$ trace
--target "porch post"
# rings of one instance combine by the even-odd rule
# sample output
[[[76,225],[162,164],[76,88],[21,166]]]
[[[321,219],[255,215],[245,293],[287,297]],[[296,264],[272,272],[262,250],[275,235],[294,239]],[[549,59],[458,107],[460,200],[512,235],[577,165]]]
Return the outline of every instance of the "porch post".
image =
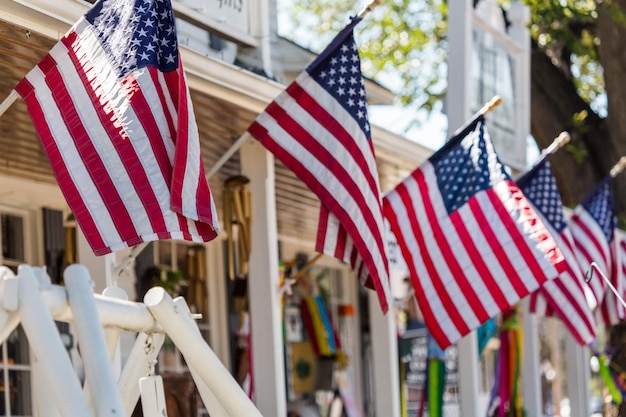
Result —
[[[251,324],[251,351],[252,361],[251,366],[254,384],[253,388],[255,403],[263,416],[283,416],[287,415],[286,404],[286,388],[279,291],[278,246],[275,193],[274,157],[256,141],[252,140],[247,142],[241,147],[240,154],[242,172],[250,181],[249,186],[252,202],[251,253],[249,261],[250,269],[248,279],[249,309]]]
[[[450,0],[448,10],[448,18],[449,56],[447,81],[448,85],[446,100],[448,123],[448,136],[450,137],[456,129],[462,126],[470,116],[470,75],[472,44],[472,15],[473,11],[472,0]],[[485,414],[479,412],[478,398],[479,398],[478,352],[476,331],[472,331],[458,342],[458,356],[460,407],[463,416],[477,416]]]
[[[394,314],[396,309],[391,305],[387,314],[383,315],[379,305],[378,299],[375,291],[368,291],[368,300],[372,340],[372,355],[374,406],[376,416],[400,417],[401,413],[400,400],[399,368],[398,347]]]

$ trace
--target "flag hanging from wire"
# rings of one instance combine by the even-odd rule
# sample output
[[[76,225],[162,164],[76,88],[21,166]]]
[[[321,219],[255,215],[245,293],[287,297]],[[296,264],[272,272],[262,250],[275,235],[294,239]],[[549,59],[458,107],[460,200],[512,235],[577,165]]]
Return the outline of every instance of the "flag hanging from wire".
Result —
[[[353,35],[353,28],[361,19],[356,17],[330,44],[305,71],[300,74],[257,118],[248,129],[249,133],[258,140],[284,164],[296,174],[320,199],[320,216],[316,246],[318,252],[330,255],[350,264],[363,284],[376,290],[383,313],[387,311],[389,300],[388,264],[385,249],[383,219],[376,162],[367,113],[365,92],[358,51]]]
[[[617,237],[617,219],[615,213],[614,200],[611,188],[611,176],[609,175],[599,183],[598,183],[585,199],[575,208],[569,223],[574,242],[575,253],[582,270],[588,271],[592,262],[596,263],[599,268],[611,282],[622,297],[624,293],[624,284],[621,272],[621,259],[619,255],[619,243]],[[607,284],[600,275],[594,274],[589,284],[597,303],[596,318],[598,324],[614,324],[626,318],[626,311],[613,293],[607,290]]]
[[[586,345],[595,339],[595,322],[592,311],[587,302],[585,291],[584,273],[580,268],[573,250],[574,243],[564,215],[562,203],[554,176],[549,161],[545,158],[516,182],[543,222],[563,254],[566,265],[566,269],[559,277],[545,282],[538,291],[531,294],[531,311],[543,315],[549,315],[554,311],[567,327],[579,344]]]
[[[408,266],[420,307],[429,330],[439,345],[445,348],[536,289],[547,280],[557,277],[564,268],[563,256],[547,230],[518,187],[511,180],[498,159],[486,129],[483,115],[479,116],[383,198],[384,212],[389,221]]]
[[[200,150],[198,132],[187,84],[179,54],[173,12],[169,0],[100,0],[86,13],[18,85],[15,89],[24,99],[60,187],[86,238],[96,255],[101,255],[143,242],[160,239],[183,239],[201,242],[215,238],[219,231],[213,199],[205,176]]]

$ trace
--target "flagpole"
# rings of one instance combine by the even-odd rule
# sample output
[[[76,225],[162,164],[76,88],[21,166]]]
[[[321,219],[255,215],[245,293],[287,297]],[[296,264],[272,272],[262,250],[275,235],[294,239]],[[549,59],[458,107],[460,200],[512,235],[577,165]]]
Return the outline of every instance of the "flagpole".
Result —
[[[614,178],[622,172],[626,166],[626,156],[622,156],[618,162],[611,168],[610,173],[611,177]]]
[[[358,18],[362,18],[370,12],[375,8],[380,5],[385,1],[383,0],[374,0],[366,6],[359,12],[357,16]]]
[[[484,116],[494,110],[498,106],[503,102],[500,96],[496,95],[489,102],[485,103],[481,109],[471,117],[468,121],[455,131],[453,137],[457,136],[461,132],[474,122],[478,117]]]
[[[569,142],[571,138],[568,132],[562,131],[553,141],[548,147],[542,150],[540,158],[549,155],[553,154],[560,149]]]
[[[591,262],[589,270],[585,273],[585,280],[588,284],[593,277],[593,270],[595,269],[600,275],[606,283],[609,288],[624,307],[626,308],[626,303],[622,297],[614,286],[610,280],[603,272],[595,262]],[[626,163],[626,156],[621,158],[624,159],[624,163]]]
[[[19,96],[17,92],[13,89],[9,94],[0,104],[0,117],[4,114],[17,99]]]
[[[230,158],[251,136],[247,131],[240,136],[237,140],[216,162],[209,170],[206,174],[207,180],[211,178]]]
[[[569,142],[571,138],[568,132],[562,131],[553,141],[548,147],[542,150],[539,156],[529,169],[524,173],[518,176],[515,180],[518,186],[522,186],[532,174],[539,166],[556,152]]]

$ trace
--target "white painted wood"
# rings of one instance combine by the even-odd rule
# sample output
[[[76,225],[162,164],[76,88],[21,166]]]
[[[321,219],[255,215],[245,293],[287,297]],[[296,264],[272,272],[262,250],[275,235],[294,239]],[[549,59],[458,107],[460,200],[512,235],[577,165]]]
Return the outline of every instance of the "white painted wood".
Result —
[[[446,110],[448,118],[448,137],[452,136],[457,129],[465,124],[470,115],[470,91],[472,36],[471,16],[473,12],[472,0],[450,0],[448,7],[448,37],[449,41],[448,80],[448,92],[446,98]],[[458,341],[458,359],[460,408],[464,416],[479,416],[479,382],[477,337],[475,331]]]
[[[181,352],[189,366],[194,369],[221,403],[230,416],[237,416],[262,417],[252,402],[243,391],[229,372],[219,360],[198,332],[197,326],[191,317],[180,310],[175,303],[162,287],[154,287],[148,291],[144,298],[144,303],[164,330]]]
[[[375,291],[368,291],[368,300],[370,320],[372,351],[372,358],[374,406],[376,416],[395,417],[400,417],[401,413],[400,400],[399,369],[399,364],[396,331],[394,306],[390,305],[388,313],[383,316]]]
[[[576,342],[569,332],[566,331],[565,350],[567,369],[567,378],[568,396],[570,403],[570,417],[586,417],[589,415],[590,399],[591,401],[590,388],[591,373],[590,364],[590,350],[588,346],[582,347]]]
[[[446,106],[445,110],[448,118],[448,136],[452,135],[459,127],[463,126],[470,115],[470,90],[472,38],[471,26],[472,6],[472,0],[450,0],[448,7],[448,66]]]
[[[140,397],[140,391],[138,382],[141,377],[148,376],[151,369],[151,365],[156,359],[166,336],[162,333],[157,333],[149,335],[145,333],[139,333],[131,350],[116,385],[122,397],[122,402],[124,410],[124,416],[130,417]]]
[[[240,148],[240,156],[243,175],[250,179],[249,187],[252,199],[251,255],[249,261],[254,267],[249,269],[248,288],[251,324],[251,341],[253,385],[255,403],[264,416],[283,416],[287,414],[285,385],[284,352],[279,293],[278,244],[276,218],[274,157],[256,141],[248,141]]]
[[[24,265],[20,267],[18,274],[20,282],[19,289],[21,323],[30,344],[31,349],[41,362],[41,369],[55,400],[61,414],[66,417],[93,417],[92,412],[83,394],[82,389],[76,376],[65,347],[62,342],[56,326],[48,309],[41,295],[35,273],[32,267]]]
[[[120,394],[116,387],[116,380],[105,340],[104,332],[100,324],[97,308],[95,303],[91,280],[88,271],[84,266],[75,264],[66,268],[64,275],[70,308],[73,314],[75,329],[85,372],[86,382],[95,413],[97,417],[120,417],[124,411]]]
[[[537,316],[532,314],[528,311],[529,303],[527,298],[522,304],[523,350],[522,379],[522,390],[524,402],[524,408],[527,413],[528,417],[542,417],[541,376],[539,372],[540,357],[539,352],[540,344],[538,330]]]
[[[215,395],[204,381],[198,372],[191,366],[189,366],[189,370],[206,409],[211,417],[229,417],[220,400]],[[174,301],[178,309],[179,314],[189,315],[191,317],[191,313],[184,298],[178,296]],[[196,327],[198,336],[202,337],[202,336],[198,328]]]

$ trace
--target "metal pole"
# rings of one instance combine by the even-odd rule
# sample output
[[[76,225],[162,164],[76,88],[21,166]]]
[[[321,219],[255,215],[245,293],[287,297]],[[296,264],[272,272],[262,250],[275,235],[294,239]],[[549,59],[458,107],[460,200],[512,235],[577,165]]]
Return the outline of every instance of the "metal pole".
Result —
[[[230,158],[247,140],[251,138],[251,136],[247,131],[240,136],[237,140],[216,162],[209,170],[206,174],[207,180],[211,178]]]
[[[106,347],[105,338],[94,299],[91,280],[87,268],[81,265],[75,264],[66,268],[64,275],[70,308],[72,310],[78,342],[81,347],[81,355],[83,359],[86,380],[97,417],[118,417],[122,415],[123,409],[120,394],[117,390],[116,383]]]
[[[93,415],[85,398],[78,380],[76,376],[65,347],[60,338],[57,328],[42,296],[32,266],[21,266],[18,273],[19,283],[19,299],[21,323],[29,341],[30,348],[40,361],[41,370],[47,381],[49,388],[57,402],[61,415],[68,417],[92,417]]]
[[[220,401],[230,416],[262,417],[260,413],[229,372],[219,360],[211,349],[197,332],[197,326],[189,316],[179,312],[175,303],[162,287],[154,287],[148,291],[144,298],[144,303],[178,348],[191,368],[195,369],[210,389]],[[282,387],[275,387],[275,389],[282,389]]]

